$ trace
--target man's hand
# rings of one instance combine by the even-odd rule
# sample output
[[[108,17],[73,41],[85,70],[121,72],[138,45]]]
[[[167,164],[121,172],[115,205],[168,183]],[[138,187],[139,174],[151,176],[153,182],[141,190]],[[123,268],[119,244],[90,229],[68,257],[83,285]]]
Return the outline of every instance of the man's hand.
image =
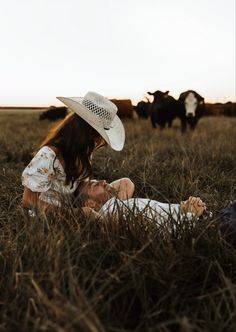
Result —
[[[114,189],[113,195],[122,200],[125,200],[130,198],[133,197],[134,189],[134,183],[128,178],[123,178],[119,179],[110,183],[111,187],[115,188]]]
[[[182,201],[180,204],[181,211],[184,213],[188,213],[189,212],[194,214],[198,217],[199,217],[205,212],[207,208],[205,203],[199,198],[201,197],[196,197],[190,196],[187,201]]]

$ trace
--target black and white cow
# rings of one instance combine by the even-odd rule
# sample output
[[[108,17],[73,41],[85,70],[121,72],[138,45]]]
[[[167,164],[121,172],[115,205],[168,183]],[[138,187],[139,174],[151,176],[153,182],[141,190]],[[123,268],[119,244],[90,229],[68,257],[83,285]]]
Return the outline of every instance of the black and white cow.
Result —
[[[153,128],[156,128],[158,124],[159,125],[161,129],[165,128],[167,124],[169,128],[172,126],[172,122],[177,115],[178,109],[178,103],[176,99],[171,96],[169,96],[169,91],[163,92],[162,92],[158,90],[153,93],[149,92],[147,92],[148,94],[153,96],[154,98],[150,108],[151,120],[151,121]]]
[[[187,127],[188,124],[192,130],[194,130],[200,118],[204,115],[205,109],[205,107],[204,98],[201,96],[196,92],[192,90],[188,90],[180,94],[178,101],[178,117],[180,118],[181,122],[181,128],[182,132],[186,131]]]
[[[50,106],[46,111],[41,114],[40,113],[39,120],[43,120],[47,119],[51,121],[55,121],[60,119],[64,119],[68,113],[68,108],[63,106],[61,107]]]

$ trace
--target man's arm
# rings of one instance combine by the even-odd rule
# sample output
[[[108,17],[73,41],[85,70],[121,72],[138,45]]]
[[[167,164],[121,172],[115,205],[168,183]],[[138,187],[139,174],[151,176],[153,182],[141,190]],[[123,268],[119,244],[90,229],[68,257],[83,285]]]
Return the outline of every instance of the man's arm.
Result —
[[[134,183],[128,178],[121,178],[109,184],[115,189],[116,193],[116,197],[122,200],[125,200],[133,197],[134,189]]]
[[[180,204],[180,206],[181,212],[185,214],[189,212],[198,217],[199,217],[204,214],[205,211],[206,213],[207,208],[205,203],[199,198],[201,197],[195,197],[191,196],[187,199],[189,200],[183,201]]]
[[[168,220],[170,216],[178,222],[179,218],[185,217],[189,220],[190,220],[196,217],[198,218],[206,212],[206,204],[198,197],[194,197],[190,196],[188,200],[184,201],[179,204],[175,204],[161,203],[157,201],[150,201],[149,205],[150,207],[150,211],[149,209],[145,212],[150,215],[150,217],[156,216],[160,217],[160,221],[163,222],[164,220]]]

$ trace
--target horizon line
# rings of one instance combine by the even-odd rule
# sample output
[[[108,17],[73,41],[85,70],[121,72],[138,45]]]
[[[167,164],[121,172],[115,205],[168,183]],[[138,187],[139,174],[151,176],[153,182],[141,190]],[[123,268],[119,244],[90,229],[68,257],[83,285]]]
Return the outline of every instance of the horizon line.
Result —
[[[29,106],[31,105],[24,106],[20,105],[16,106],[17,105],[5,106],[0,106],[0,109],[41,109],[48,108],[52,106],[58,107],[62,107],[56,103],[57,104],[52,105],[52,104],[45,105]],[[205,104],[223,104],[232,103],[236,103],[236,100],[234,101],[229,100],[225,102],[222,101],[208,102],[205,101]],[[109,100],[126,100],[130,98],[128,98],[112,98]],[[134,107],[133,103],[132,104]]]

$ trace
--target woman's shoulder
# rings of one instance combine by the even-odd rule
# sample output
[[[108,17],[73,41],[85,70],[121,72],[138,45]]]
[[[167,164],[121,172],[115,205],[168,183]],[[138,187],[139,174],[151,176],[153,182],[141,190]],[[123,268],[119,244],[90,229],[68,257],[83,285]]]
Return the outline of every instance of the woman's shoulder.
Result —
[[[57,152],[56,148],[52,147],[54,146],[44,145],[46,146],[42,146],[36,153],[35,156],[36,158],[40,158],[44,157],[53,158],[53,159],[57,156]]]
[[[47,146],[43,146],[36,152],[33,158],[29,164],[28,167],[30,167],[34,164],[45,163],[45,162],[49,163],[53,163],[56,157],[56,153],[55,152],[51,147]]]
[[[45,145],[44,148],[45,146],[48,150],[52,151],[57,155],[59,153],[59,149],[56,147],[52,145]]]
[[[50,153],[56,155],[57,153],[58,152],[56,147],[49,145],[45,145],[43,146],[39,149],[37,153],[42,152]]]
[[[57,147],[50,145],[45,145],[42,149],[44,148],[43,152],[47,153],[52,155],[53,157],[58,159],[63,169],[65,168],[65,162],[62,156],[60,151]]]

